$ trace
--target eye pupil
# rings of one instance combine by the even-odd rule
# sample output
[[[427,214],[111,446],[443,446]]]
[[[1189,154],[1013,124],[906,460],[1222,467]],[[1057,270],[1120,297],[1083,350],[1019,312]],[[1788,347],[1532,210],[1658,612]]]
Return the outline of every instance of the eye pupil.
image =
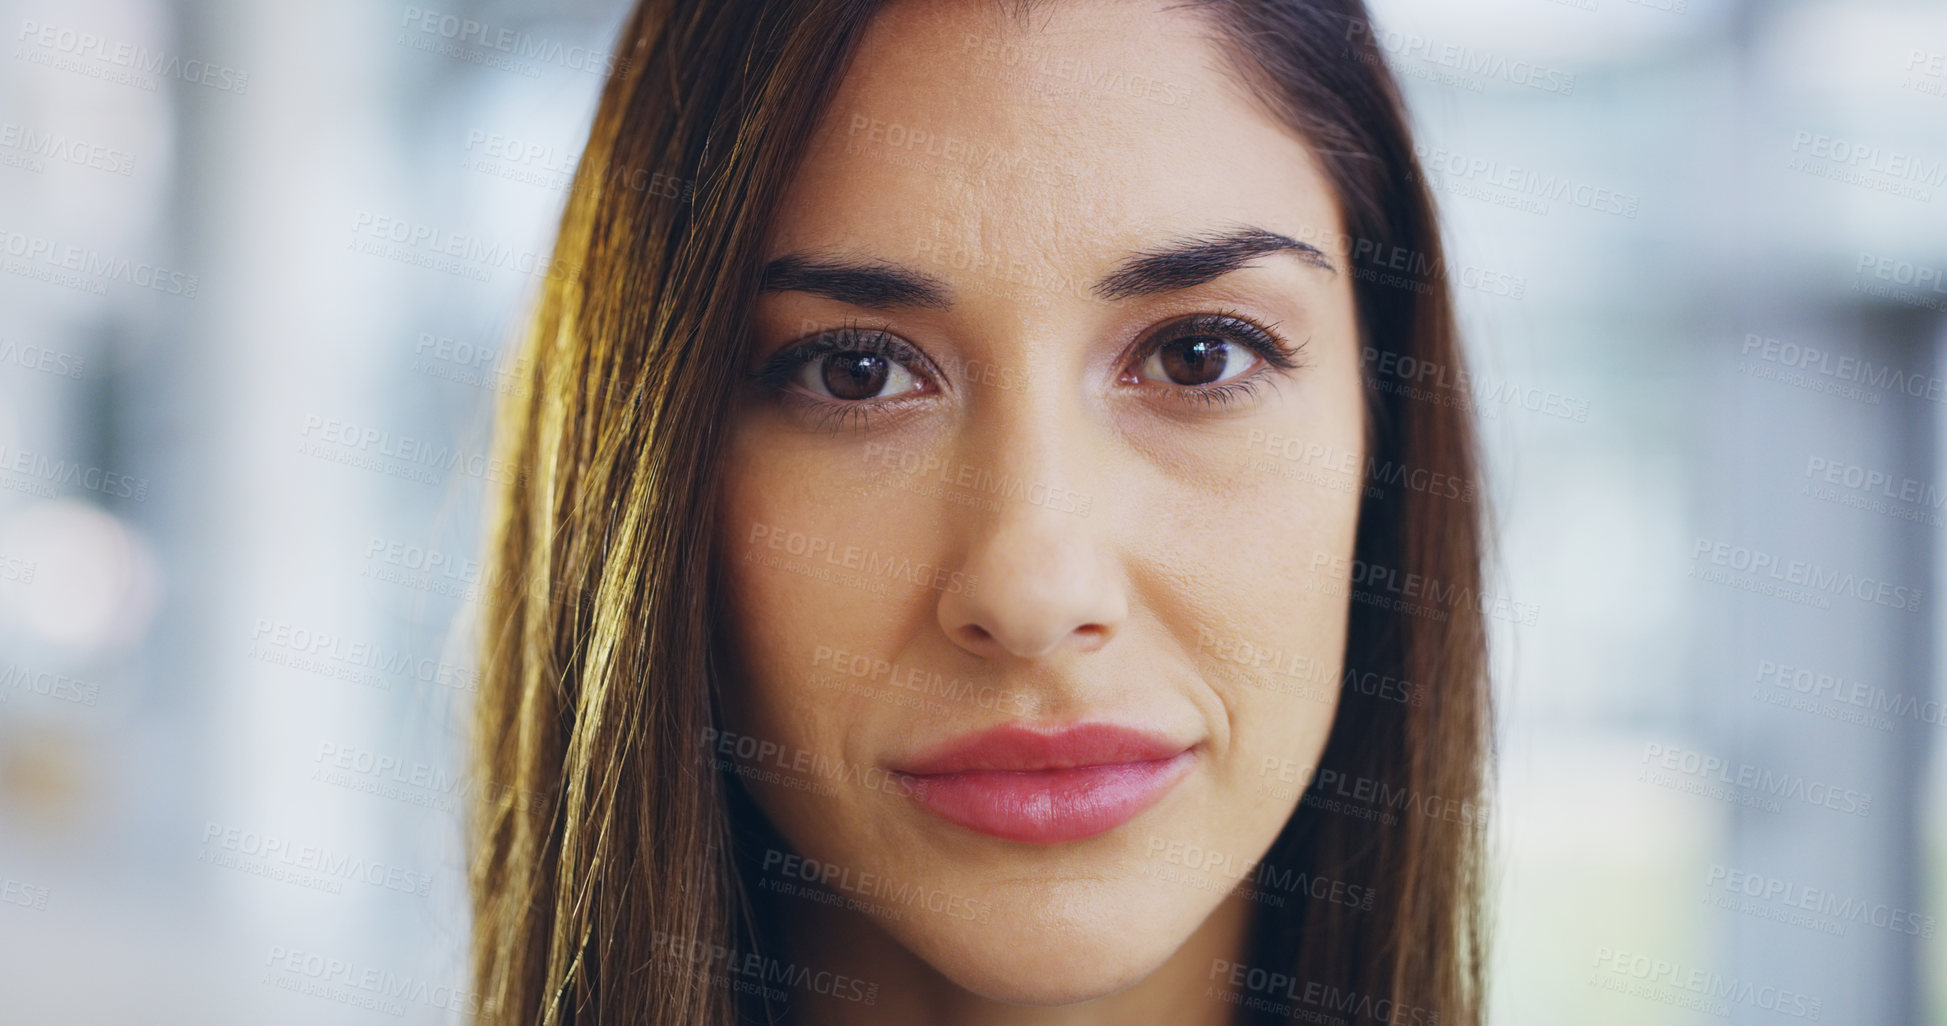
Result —
[[[1215,381],[1222,376],[1228,361],[1228,342],[1221,338],[1210,336],[1186,336],[1172,340],[1160,347],[1159,354],[1164,370],[1172,382],[1182,385],[1201,385]]]
[[[823,362],[822,375],[824,384],[833,397],[852,400],[875,398],[891,376],[889,360],[877,354],[859,350],[830,354]]]

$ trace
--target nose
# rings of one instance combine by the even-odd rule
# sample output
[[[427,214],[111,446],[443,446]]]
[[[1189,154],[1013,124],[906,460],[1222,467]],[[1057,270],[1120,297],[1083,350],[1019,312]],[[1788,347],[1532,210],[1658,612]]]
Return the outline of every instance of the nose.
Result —
[[[1097,651],[1113,637],[1128,616],[1128,602],[1121,568],[1105,538],[1105,510],[1093,500],[1078,513],[1074,501],[1036,501],[1051,494],[1067,499],[1074,493],[1043,477],[1001,478],[1004,494],[993,496],[999,510],[963,508],[973,533],[964,569],[973,587],[942,593],[937,612],[941,628],[960,648],[987,659],[1039,659],[1069,648],[1077,652]]]

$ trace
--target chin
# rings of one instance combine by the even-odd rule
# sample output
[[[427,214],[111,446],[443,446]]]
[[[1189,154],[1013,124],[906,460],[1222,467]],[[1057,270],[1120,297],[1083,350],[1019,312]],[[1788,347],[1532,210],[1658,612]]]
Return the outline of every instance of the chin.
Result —
[[[1098,880],[1027,884],[987,900],[991,914],[977,923],[900,924],[920,930],[893,930],[898,941],[959,987],[990,1000],[1012,1004],[1054,1006],[1103,998],[1151,975],[1195,933],[1210,910],[1193,903],[1195,894],[1158,894],[1153,881],[1135,877],[1118,885]]]

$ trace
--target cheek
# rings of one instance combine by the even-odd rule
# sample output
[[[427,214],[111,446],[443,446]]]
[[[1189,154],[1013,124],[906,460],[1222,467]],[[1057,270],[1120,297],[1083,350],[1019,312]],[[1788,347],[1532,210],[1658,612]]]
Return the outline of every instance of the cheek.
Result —
[[[1199,525],[1183,520],[1173,578],[1182,595],[1169,608],[1186,620],[1177,633],[1193,642],[1196,669],[1207,683],[1229,731],[1213,782],[1234,812],[1239,849],[1275,834],[1303,791],[1281,777],[1315,766],[1336,715],[1350,600],[1344,577],[1354,554],[1358,514],[1368,484],[1357,370],[1340,360],[1313,389],[1258,423],[1236,448],[1243,453],[1226,464],[1225,503],[1197,502]]]
[[[1343,588],[1331,586],[1311,570],[1316,558],[1347,559],[1351,553],[1354,510],[1342,503],[1278,507],[1309,510],[1273,538],[1225,549],[1208,557],[1189,605],[1197,611],[1188,635],[1194,639],[1195,665],[1223,710],[1222,722],[1229,727],[1222,758],[1212,769],[1225,800],[1256,823],[1249,832],[1261,833],[1265,818],[1280,826],[1298,797],[1288,787],[1274,787],[1277,767],[1314,764],[1335,717],[1347,619],[1347,602]]]
[[[836,577],[852,544],[835,503],[806,501],[798,488],[771,463],[761,458],[733,460],[720,509],[719,535],[734,645],[733,661],[740,672],[725,683],[724,715],[752,729],[802,732],[806,714],[815,718],[832,703],[819,700],[818,673],[833,664],[835,650],[858,651],[862,639],[849,636],[846,627],[863,619],[856,614],[875,598],[863,590],[845,588]]]
[[[874,743],[890,726],[884,701],[877,699],[902,637],[934,616],[926,594],[873,570],[887,551],[909,549],[915,539],[880,499],[813,472],[800,459],[733,444],[719,505],[718,544],[730,623],[722,625],[731,648],[722,680],[724,730],[773,745],[778,757],[745,779],[776,773],[797,776],[799,785],[823,785],[805,768],[870,764]],[[793,842],[809,840],[797,834],[836,819],[830,813],[864,798],[847,790],[818,786],[755,787],[760,804]]]

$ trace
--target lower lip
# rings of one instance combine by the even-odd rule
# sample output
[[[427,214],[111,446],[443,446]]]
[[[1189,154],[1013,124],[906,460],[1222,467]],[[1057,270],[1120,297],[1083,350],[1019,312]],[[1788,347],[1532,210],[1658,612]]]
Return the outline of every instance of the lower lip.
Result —
[[[1045,845],[1081,840],[1107,832],[1128,821],[1154,803],[1189,771],[1195,756],[1187,750],[1167,759],[1036,771],[979,771],[906,777],[912,784],[915,799],[934,813],[957,825],[1002,839]]]

